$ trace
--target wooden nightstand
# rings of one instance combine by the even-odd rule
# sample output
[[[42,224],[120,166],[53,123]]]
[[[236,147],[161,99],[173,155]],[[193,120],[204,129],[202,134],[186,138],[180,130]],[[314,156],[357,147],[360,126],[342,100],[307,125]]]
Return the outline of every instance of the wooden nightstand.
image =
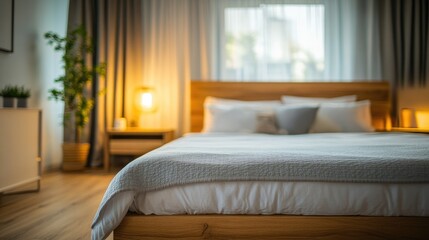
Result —
[[[174,130],[170,129],[152,129],[132,128],[128,128],[124,130],[117,130],[111,129],[107,130],[105,135],[104,150],[104,169],[109,172],[110,166],[110,157],[113,155],[133,155],[137,156],[142,155],[154,149],[159,147],[168,142],[174,139]]]
[[[413,128],[406,128],[396,127],[392,127],[391,131],[394,132],[401,132],[418,133],[424,133],[429,134],[429,129]]]

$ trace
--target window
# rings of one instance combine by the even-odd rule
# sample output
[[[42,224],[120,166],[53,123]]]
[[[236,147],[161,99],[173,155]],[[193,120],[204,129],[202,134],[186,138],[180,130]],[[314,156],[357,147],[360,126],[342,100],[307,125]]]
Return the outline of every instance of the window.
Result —
[[[273,81],[323,79],[325,64],[324,8],[323,4],[262,4],[257,6],[245,7],[227,7],[224,11],[224,33],[222,43],[223,47],[222,51],[221,70],[224,79],[249,80],[269,80]]]

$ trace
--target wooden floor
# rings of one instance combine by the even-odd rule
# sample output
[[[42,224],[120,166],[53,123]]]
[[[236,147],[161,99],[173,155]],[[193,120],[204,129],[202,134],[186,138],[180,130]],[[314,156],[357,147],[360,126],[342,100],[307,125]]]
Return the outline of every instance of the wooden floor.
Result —
[[[90,239],[90,226],[95,213],[106,189],[114,174],[92,173],[58,173],[46,174],[42,176],[41,187],[41,191],[37,193],[30,193],[14,195],[5,195],[0,197],[0,239],[11,239],[15,240],[22,239]]]

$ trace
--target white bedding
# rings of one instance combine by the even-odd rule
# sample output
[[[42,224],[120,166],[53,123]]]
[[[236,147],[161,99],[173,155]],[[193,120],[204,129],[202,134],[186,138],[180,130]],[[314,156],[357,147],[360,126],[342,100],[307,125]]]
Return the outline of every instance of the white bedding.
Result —
[[[93,239],[101,239],[106,237],[119,223],[129,209],[138,212],[146,214],[198,214],[209,213],[238,214],[292,214],[315,215],[363,215],[386,216],[398,215],[409,216],[429,216],[429,183],[367,183],[327,182],[255,181],[242,181],[240,182],[218,182],[187,184],[164,188],[156,191],[138,192],[122,191],[110,198],[105,204],[99,216],[94,222],[92,235]],[[401,147],[402,140],[408,146],[412,141],[425,151],[429,149],[429,137],[415,134],[381,134],[375,138],[379,141],[391,142]],[[301,137],[325,139],[345,136],[336,134],[309,134]],[[347,134],[346,138],[356,138],[362,140],[365,134]],[[371,142],[364,142],[366,146],[371,146]],[[252,135],[245,135],[251,141]],[[385,154],[392,156],[392,151]],[[203,149],[196,150],[201,153]],[[366,154],[362,152],[356,155]],[[280,139],[276,137],[276,142]]]
[[[145,194],[138,194],[130,208],[131,211],[146,214],[166,215],[181,214],[204,214],[208,213],[219,214],[284,214],[307,215],[360,215],[383,216],[429,216],[429,184],[380,184],[358,183],[338,183],[332,182],[328,183],[314,182],[224,182],[220,183],[206,183],[192,184],[167,188],[162,190],[149,192]]]

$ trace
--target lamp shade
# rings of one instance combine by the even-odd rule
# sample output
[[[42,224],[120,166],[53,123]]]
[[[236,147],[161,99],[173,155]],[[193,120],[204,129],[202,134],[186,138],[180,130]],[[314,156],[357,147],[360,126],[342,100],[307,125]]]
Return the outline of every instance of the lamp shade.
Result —
[[[141,87],[136,90],[135,103],[137,109],[142,112],[153,112],[156,110],[155,103],[155,92],[153,88],[149,87]]]
[[[401,127],[408,128],[416,128],[417,126],[416,116],[415,109],[411,108],[402,108],[401,111]]]
[[[429,111],[416,111],[416,115],[417,123],[418,128],[425,129],[429,129]]]

